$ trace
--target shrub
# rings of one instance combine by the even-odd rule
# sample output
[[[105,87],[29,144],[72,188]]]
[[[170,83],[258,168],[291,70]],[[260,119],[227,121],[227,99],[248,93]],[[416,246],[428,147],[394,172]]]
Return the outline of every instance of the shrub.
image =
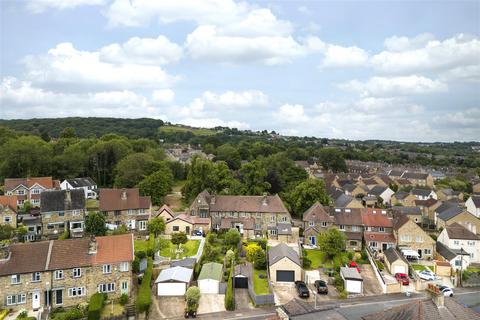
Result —
[[[28,317],[28,312],[25,310],[24,310],[20,312],[16,319],[19,320],[27,319]]]
[[[263,250],[266,250],[267,244],[267,239],[263,238],[259,238],[251,240],[251,242],[257,243]]]
[[[54,310],[51,314],[50,318],[53,320],[74,320],[81,319],[85,317],[85,311],[79,306],[66,310],[62,308],[58,308]]]
[[[100,319],[101,311],[103,307],[106,298],[106,294],[100,293],[96,293],[91,296],[89,303],[88,314],[88,320],[96,320]]]
[[[354,254],[354,252],[350,251],[348,251],[347,254],[347,256],[350,261],[353,260]]]
[[[225,258],[225,262],[227,267],[230,267],[232,262],[235,258],[235,252],[231,250],[228,250],[226,253]]]
[[[346,299],[348,296],[348,292],[345,290],[344,290],[340,292],[339,297],[341,299]]]
[[[241,235],[240,234],[236,228],[230,228],[225,235],[225,244],[230,247],[232,248],[236,248],[239,243],[241,239]]]
[[[132,268],[133,272],[138,274],[140,271],[140,259],[137,257],[136,256],[132,264]]]
[[[379,270],[382,271],[385,269],[384,265],[381,261],[377,260],[375,260],[375,262]]]
[[[129,294],[123,293],[120,298],[119,301],[119,302],[122,306],[126,304],[127,304],[129,298],[128,295]]]
[[[217,235],[215,233],[211,232],[209,232],[206,237],[207,244],[208,243],[212,245],[216,243],[215,242],[217,241]]]
[[[235,310],[234,290],[233,287],[233,271],[234,265],[232,265],[231,268],[230,273],[227,284],[227,290],[225,296],[225,306],[226,310],[231,311]]]
[[[200,299],[200,291],[198,287],[194,286],[187,288],[186,294],[187,310],[188,311],[196,311],[198,307],[198,303]]]
[[[247,261],[252,262],[254,261],[254,257],[257,251],[262,251],[261,247],[257,244],[255,243],[251,243],[247,245],[245,250],[246,252],[246,257]]]
[[[145,251],[141,250],[140,251],[136,251],[135,254],[136,257],[140,259],[142,259],[146,257],[147,255],[147,253]]]
[[[312,261],[305,255],[304,254],[303,261],[303,268],[305,269],[309,269],[311,267]]]
[[[344,281],[338,273],[334,275],[334,285],[337,289],[340,292],[344,290]]]
[[[267,265],[266,258],[265,250],[261,249],[255,252],[253,259],[254,268],[258,270],[262,270],[266,269],[266,263]]]
[[[70,236],[69,230],[66,229],[59,237],[58,239],[61,240],[65,240],[69,238]]]
[[[152,257],[153,259],[155,252],[153,248],[148,248],[146,253],[148,257]]]
[[[153,260],[149,257],[147,267],[138,292],[136,303],[136,308],[139,313],[148,312],[151,302],[151,283],[153,264]]]

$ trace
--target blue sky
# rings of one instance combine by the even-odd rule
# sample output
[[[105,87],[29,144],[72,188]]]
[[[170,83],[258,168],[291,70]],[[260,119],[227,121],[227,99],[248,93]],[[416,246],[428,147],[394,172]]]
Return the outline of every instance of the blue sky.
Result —
[[[269,129],[289,135],[357,139],[386,139],[408,141],[480,141],[480,1],[273,1],[237,2],[230,0],[68,0],[35,0],[14,1],[1,1],[0,119],[77,116],[152,117],[176,123],[208,127],[220,125],[255,130]]]

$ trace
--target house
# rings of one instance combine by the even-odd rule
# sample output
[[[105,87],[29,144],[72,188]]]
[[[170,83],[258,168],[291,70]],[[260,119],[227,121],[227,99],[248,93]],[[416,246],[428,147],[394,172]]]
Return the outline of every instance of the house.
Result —
[[[304,240],[304,244],[313,246],[317,245],[317,237],[318,233],[323,232],[329,228],[335,223],[335,219],[329,214],[321,204],[317,201],[306,211],[303,214]]]
[[[394,216],[400,215],[404,215],[416,223],[422,223],[423,219],[422,218],[422,211],[420,207],[414,206],[393,206],[392,208],[392,212]]]
[[[292,231],[290,214],[278,195],[249,196],[221,195],[210,194],[208,191],[204,190],[194,200],[188,211],[190,216],[194,216],[211,219],[212,228],[216,230],[224,229],[237,228],[241,235],[245,238],[253,238],[259,236],[266,236],[269,238],[284,241],[295,242],[299,239]]]
[[[394,180],[391,179],[388,175],[384,174],[378,174],[373,177],[373,178],[377,183],[378,185],[385,186],[389,186],[395,184]]]
[[[470,264],[470,254],[465,251],[466,250],[460,249],[452,249],[445,245],[438,240],[436,243],[436,250],[437,254],[436,258],[441,261],[446,261],[450,264],[452,269],[455,271],[462,269],[466,269]]]
[[[391,204],[395,206],[401,205],[406,206],[413,206],[416,199],[416,197],[412,194],[408,193],[404,191],[398,191],[392,195],[391,200]]]
[[[34,207],[39,207],[41,203],[40,195],[43,191],[59,189],[60,184],[58,180],[53,180],[52,177],[33,177],[29,178],[17,178],[5,179],[4,185],[6,190],[4,190],[6,195],[17,195],[17,208],[23,205],[25,201],[29,201]]]
[[[395,247],[396,240],[393,233],[377,232],[371,232],[365,231],[363,235],[364,240],[366,245],[368,245],[372,250],[379,251],[381,252],[386,250],[391,247]]]
[[[164,204],[163,206],[159,208],[156,212],[154,212],[153,216],[163,218],[164,221],[166,222],[175,218],[175,214],[171,208],[167,205]]]
[[[444,201],[450,200],[454,198],[463,200],[463,193],[459,191],[454,191],[453,189],[449,188],[445,188],[438,191],[437,192],[438,199]]]
[[[436,212],[437,218],[436,224],[438,229],[443,228],[456,222],[463,226],[468,230],[476,234],[480,233],[480,219],[476,217],[472,214],[464,209],[460,207],[455,206],[451,206],[443,210],[438,215]],[[437,210],[441,208],[439,207]]]
[[[411,182],[409,180],[400,178],[400,179],[395,180],[395,184],[400,188],[410,187],[413,186]]]
[[[133,238],[131,234],[113,236],[47,241],[5,245],[0,249],[3,253],[0,257],[0,308],[11,309],[17,311],[22,309],[31,310],[75,306],[81,303],[88,303],[90,296],[97,292],[107,293],[109,299],[119,299],[123,293],[130,295],[133,289],[132,274],[132,262],[134,258]]]
[[[17,228],[17,196],[13,195],[8,196],[0,196],[0,225],[8,225],[13,228]]]
[[[99,209],[105,216],[109,228],[114,229],[121,225],[125,225],[130,230],[134,230],[140,233],[148,233],[147,224],[151,216],[151,200],[149,196],[140,196],[138,188],[133,188],[131,189],[100,189],[99,202]]]
[[[357,294],[363,294],[363,279],[360,274],[356,268],[341,267],[340,270],[340,275],[341,277],[344,281],[344,287],[347,292]]]
[[[201,294],[219,294],[219,285],[222,280],[223,276],[223,265],[219,263],[214,262],[204,263],[197,280],[198,286],[200,290]]]
[[[424,186],[426,186],[432,188],[434,187],[434,181],[432,176],[428,173],[414,172],[410,172],[406,171],[402,174],[401,178],[409,180],[413,185]]]
[[[350,196],[355,197],[361,196],[367,194],[369,188],[363,185],[352,184],[348,184],[343,187],[343,189],[345,194]]]
[[[181,296],[185,295],[187,288],[190,284],[192,280],[193,274],[193,269],[178,266],[162,270],[155,281],[158,296]]]
[[[358,184],[365,187],[366,190],[369,190],[373,188],[373,187],[377,185],[377,181],[373,178],[366,178],[368,179],[363,179],[359,180]]]
[[[349,250],[360,251],[362,248],[362,234],[364,229],[362,219],[361,213],[361,209],[339,208],[333,208],[333,215],[335,220],[335,224],[340,231],[344,232],[347,239],[346,245],[346,249]]]
[[[355,198],[349,195],[344,194],[340,194],[337,198],[334,199],[334,206],[340,208],[363,208],[363,206],[362,202]]]
[[[98,197],[98,191],[97,184],[89,177],[84,177],[82,178],[66,179],[60,183],[60,188],[63,190],[67,190],[80,189],[84,191],[85,197],[87,199],[97,199]]]
[[[388,213],[386,209],[367,208],[362,210],[361,209],[361,214],[362,222],[364,229],[364,235],[365,243],[369,245],[372,248],[376,250],[384,251],[390,247],[395,245],[395,238],[393,234],[393,226],[392,217]]]
[[[468,212],[472,214],[478,218],[480,218],[480,195],[471,195],[465,203],[466,208]]]
[[[72,190],[63,190],[45,191],[41,193],[41,207],[40,209],[42,221],[42,228],[43,236],[49,238],[56,238],[61,235],[65,230],[69,231],[71,237],[82,237],[85,223],[86,203],[83,189],[74,189]]]
[[[442,202],[434,199],[430,198],[426,200],[415,200],[414,203],[415,206],[420,208],[421,209],[423,214],[424,220],[430,224],[434,224],[435,219],[436,221],[435,215],[435,211],[441,204],[442,206]]]
[[[382,199],[382,203],[385,204],[390,204],[391,198],[394,193],[396,193],[387,186],[376,185],[370,189],[367,194],[371,196],[374,196]]]
[[[280,243],[274,247],[270,248],[268,252],[268,258],[269,270],[270,278],[273,283],[282,282],[290,282],[299,281],[303,279],[303,271],[302,266],[299,255],[295,250],[284,243]]]
[[[174,218],[166,222],[165,234],[169,235],[175,232],[185,232],[188,236],[195,230],[199,230],[207,233],[210,229],[210,219],[206,218],[201,218],[197,216],[190,216],[184,213],[181,213]]]
[[[425,189],[413,188],[410,193],[415,196],[416,199],[419,200],[426,200],[430,198],[435,199],[437,199],[438,198],[436,193],[432,190]]]
[[[452,224],[447,226],[442,231],[438,237],[438,241],[448,247],[452,249],[462,249],[467,252],[470,256],[470,262],[475,263],[480,263],[480,236],[468,230],[463,226],[457,223]]]
[[[24,235],[22,240],[27,242],[39,240],[42,238],[42,218],[40,214],[40,210],[36,210],[38,213],[27,215],[28,214],[18,216],[19,220],[27,229],[27,234]]]
[[[384,251],[385,263],[385,265],[388,271],[393,275],[397,273],[403,273],[408,274],[408,263],[404,257],[404,256],[399,253],[394,247],[391,247]]]
[[[393,169],[388,172],[388,177],[394,180],[400,179],[405,171],[401,170]]]
[[[435,251],[435,241],[420,227],[405,215],[397,214],[393,220],[393,229],[394,235],[397,240],[397,246],[401,249],[406,249],[413,250],[418,252],[418,257],[421,258],[432,259]]]

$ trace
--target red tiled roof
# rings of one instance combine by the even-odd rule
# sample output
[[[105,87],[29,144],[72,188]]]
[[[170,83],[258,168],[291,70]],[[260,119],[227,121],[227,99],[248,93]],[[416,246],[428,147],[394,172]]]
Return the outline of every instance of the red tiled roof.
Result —
[[[165,204],[157,210],[154,214],[155,218],[156,217],[162,213],[164,211],[168,212],[173,218],[175,215],[173,211],[168,205]]]
[[[99,198],[100,202],[100,210],[103,211],[128,210],[129,209],[143,209],[150,208],[150,197],[140,197],[138,188],[134,188],[130,189],[100,189],[100,194]],[[125,193],[126,198],[122,199],[122,194]]]
[[[385,209],[365,208],[367,209],[363,209],[361,214],[362,216],[362,222],[365,226],[376,227],[391,227],[393,226],[392,219],[387,215],[387,211]]]
[[[364,234],[364,238],[366,242],[369,241],[373,241],[389,243],[395,243],[396,241],[395,237],[394,237],[393,233],[370,232],[369,232],[365,231]]]
[[[5,179],[5,191],[9,191],[14,189],[20,185],[24,185],[25,187],[30,188],[36,184],[38,184],[47,189],[52,189],[58,186],[59,186],[59,184],[58,180],[53,180],[52,177],[33,177],[29,178],[15,178]],[[56,184],[58,181],[58,185]]]
[[[12,210],[16,212],[17,204],[17,196],[13,195],[9,196],[7,196],[3,195],[5,196],[0,196],[0,206],[6,207],[10,207]]]
[[[70,268],[87,266],[91,265],[91,256],[88,254],[90,238],[60,240],[56,240],[52,242],[53,244],[51,253],[51,257],[48,269],[52,270],[61,269],[70,269]]]
[[[330,210],[334,210],[333,214],[337,225],[356,225],[361,226],[362,224],[361,209],[357,208],[347,209],[349,208],[333,208]]]
[[[92,255],[93,259],[93,264],[115,263],[122,262],[128,262],[133,261],[134,257],[133,256],[134,251],[133,242],[133,234],[129,233],[129,234],[110,236],[96,237],[97,247],[97,251],[96,255]]]
[[[316,221],[320,222],[323,221],[334,222],[334,218],[329,215],[324,208],[319,202],[315,202],[303,215],[303,221]]]
[[[193,223],[196,224],[205,224],[209,225],[211,221],[210,218],[202,218],[197,216],[193,216],[195,217],[192,217]]]
[[[167,224],[172,222],[178,219],[182,220],[188,223],[193,224],[193,217],[185,213],[181,213],[172,219],[166,222]]]

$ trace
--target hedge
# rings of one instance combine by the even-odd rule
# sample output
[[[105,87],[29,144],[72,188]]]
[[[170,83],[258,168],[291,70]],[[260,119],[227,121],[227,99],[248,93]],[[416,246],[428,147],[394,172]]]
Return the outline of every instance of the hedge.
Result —
[[[96,293],[91,296],[89,303],[88,312],[88,320],[96,320],[100,319],[102,309],[106,298],[106,294],[102,293]]]
[[[227,290],[225,296],[225,306],[226,310],[231,311],[235,310],[234,290],[233,285],[233,275],[234,265],[232,264],[229,277],[227,284]]]
[[[139,313],[148,312],[151,302],[151,281],[153,269],[153,261],[151,257],[148,257],[147,268],[145,272],[140,286],[138,292],[136,303],[136,308]]]

